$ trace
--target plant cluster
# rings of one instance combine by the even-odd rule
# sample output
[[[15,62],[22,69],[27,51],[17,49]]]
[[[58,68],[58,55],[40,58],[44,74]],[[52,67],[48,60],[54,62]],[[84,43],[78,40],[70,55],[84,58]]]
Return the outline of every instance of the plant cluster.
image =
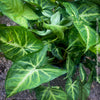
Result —
[[[15,26],[7,26],[0,23],[0,49],[4,54],[6,58],[10,59],[13,63],[6,76],[5,88],[7,96],[8,97],[15,95],[15,94],[28,89],[36,91],[36,96],[38,100],[86,100],[90,94],[91,85],[94,80],[100,83],[100,79],[96,69],[100,65],[96,55],[100,54],[100,24],[99,20],[100,18],[100,1],[98,0],[70,0],[0,0],[0,14],[7,16],[19,25]],[[52,86],[48,85],[48,87],[42,85],[43,83],[47,83],[62,75],[66,76],[65,77],[66,82],[65,86],[65,90],[58,86]],[[86,69],[89,69],[89,73],[86,73]],[[78,75],[74,75],[77,71]],[[99,65],[96,67],[94,66]]]

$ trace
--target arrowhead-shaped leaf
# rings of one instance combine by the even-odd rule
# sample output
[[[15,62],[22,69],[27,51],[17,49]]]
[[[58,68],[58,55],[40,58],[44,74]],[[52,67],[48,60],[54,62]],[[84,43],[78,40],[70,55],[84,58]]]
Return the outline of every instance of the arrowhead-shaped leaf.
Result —
[[[79,82],[77,80],[73,82],[72,83],[72,79],[70,78],[69,78],[66,83],[66,85],[65,89],[67,93],[69,100],[78,100],[79,92]]]
[[[30,33],[32,32],[27,31],[27,29],[17,26],[12,26],[14,27],[5,27],[0,29],[0,47],[2,51],[5,55],[6,57],[14,61],[22,57],[23,56],[28,54],[29,53],[35,52],[40,50],[40,48],[41,50],[43,45],[42,42],[35,37],[34,34]]]
[[[97,42],[96,40],[98,36],[95,30],[94,31],[91,27],[87,26],[88,25],[84,23],[82,19],[81,21],[81,17],[80,19],[78,11],[76,7],[70,3],[64,3],[65,9],[66,7],[66,12],[72,17],[73,21],[74,24],[77,30],[78,30],[81,37],[85,43],[86,45],[86,51],[91,47],[95,45]]]
[[[65,74],[66,72],[66,70],[58,69],[60,68],[54,67],[52,66],[47,64],[47,60],[45,56],[46,54],[47,48],[45,47],[44,49],[39,52],[25,56],[23,57],[25,58],[21,59],[13,64],[12,66],[8,72],[6,80],[6,87],[5,85],[6,89],[7,97],[9,97],[21,91],[29,89],[35,88],[42,84],[43,83],[49,82],[50,81],[56,78],[61,75]]]
[[[37,99],[40,100],[67,100],[67,96],[65,92],[62,90],[58,88],[60,87],[44,87],[42,86],[35,89]]]
[[[15,22],[24,27],[28,28],[28,20],[34,20],[38,19],[38,16],[34,13],[36,12],[31,11],[33,10],[31,9],[27,6],[24,4],[25,3],[21,1],[23,0],[0,0],[0,9],[4,15],[8,16],[10,18]]]

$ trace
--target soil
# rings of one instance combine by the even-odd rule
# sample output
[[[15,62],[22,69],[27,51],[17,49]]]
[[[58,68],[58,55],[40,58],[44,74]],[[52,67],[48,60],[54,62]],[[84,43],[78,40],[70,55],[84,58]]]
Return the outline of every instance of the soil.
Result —
[[[12,62],[11,61],[6,59],[2,53],[0,53],[0,100],[36,100],[35,93],[33,92],[30,93],[29,90],[24,91],[19,93],[16,95],[9,98],[6,98],[6,95],[4,86],[7,73],[7,72],[11,66],[12,64]],[[98,82],[93,82],[91,89],[91,92],[89,97],[88,100],[100,100],[100,84],[96,83]],[[64,88],[65,82],[63,79],[63,76],[62,76],[58,78],[53,81],[50,82],[50,85],[57,86],[57,85],[62,87],[63,88]],[[0,17],[0,23],[2,24],[6,24],[7,26],[14,25],[18,25],[5,16],[2,17]],[[45,85],[47,85],[46,83]],[[99,71],[100,73],[100,70]]]

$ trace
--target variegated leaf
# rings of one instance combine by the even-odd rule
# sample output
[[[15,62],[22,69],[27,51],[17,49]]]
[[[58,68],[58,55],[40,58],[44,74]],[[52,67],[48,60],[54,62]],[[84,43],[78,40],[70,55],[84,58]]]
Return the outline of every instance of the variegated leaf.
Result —
[[[81,17],[80,19],[79,14],[77,8],[73,5],[69,3],[64,3],[65,9],[66,7],[66,12],[73,18],[73,22],[77,30],[78,30],[81,37],[85,43],[86,45],[86,51],[91,47],[95,45],[97,42],[96,40],[98,36],[95,30],[94,31],[91,27],[87,26],[88,25],[84,23],[82,19],[81,21]]]
[[[0,48],[7,58],[8,58],[14,61],[22,57],[23,56],[29,54],[27,53],[32,53],[40,50],[41,48],[42,50],[43,44],[43,43],[34,36],[35,35],[25,29],[21,27],[17,26],[13,26],[11,27],[4,27],[0,29]]]
[[[86,85],[82,85],[81,83],[79,93],[80,93],[79,98],[79,100],[87,100],[88,97],[90,93],[91,88],[91,84],[89,83],[84,84]]]
[[[34,20],[38,19],[38,16],[34,13],[36,12],[33,12],[31,8],[30,9],[27,5],[23,4],[25,3],[21,1],[23,0],[0,0],[0,9],[4,15],[5,15],[12,19],[13,21],[22,26],[28,28],[28,20]]]
[[[13,64],[9,71],[8,72],[6,79],[6,85],[5,85],[7,97],[9,97],[15,94],[24,90],[36,88],[37,87],[43,83],[49,82],[50,81],[56,78],[61,75],[65,74],[66,72],[66,70],[60,69],[47,64],[47,57],[46,59],[45,55],[46,57],[47,47],[44,47],[41,51],[36,53],[25,56],[21,59]]]
[[[67,100],[67,96],[65,92],[58,87],[54,86],[56,87],[47,87],[41,86],[35,89],[37,99],[40,100]]]
[[[69,78],[66,83],[66,85],[65,89],[68,96],[69,100],[78,100],[79,92],[79,82],[77,80],[73,82],[71,78]]]
[[[66,78],[67,76],[67,78],[72,77],[73,73],[75,69],[75,65],[73,61],[71,59],[69,55],[67,57],[66,64],[67,74]]]
[[[60,60],[63,60],[61,49],[57,47],[54,45],[53,45],[51,49],[51,52],[53,56]]]
[[[89,23],[89,21],[96,21],[96,18],[100,18],[100,12],[99,7],[95,4],[89,2],[85,3],[87,2],[79,4],[80,5],[78,9],[78,10],[80,14],[81,15],[79,15],[82,20],[86,23]]]
[[[94,30],[90,27],[86,25],[83,23],[78,23],[77,20],[74,24],[78,31],[79,31],[80,35],[85,43],[86,45],[86,51],[91,47],[95,45],[96,45],[97,41],[97,38],[98,36],[95,30]]]
[[[80,64],[80,69],[79,70],[80,74],[81,82],[84,82],[86,79],[86,73],[83,67],[82,68],[82,64]]]

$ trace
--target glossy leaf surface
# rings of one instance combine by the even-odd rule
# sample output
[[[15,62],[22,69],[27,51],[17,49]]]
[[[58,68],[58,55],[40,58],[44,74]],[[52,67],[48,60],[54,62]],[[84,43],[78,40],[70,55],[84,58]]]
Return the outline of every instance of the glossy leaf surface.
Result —
[[[27,29],[17,26],[14,26],[10,27],[5,27],[0,29],[0,47],[2,51],[5,55],[6,57],[14,61],[22,57],[23,56],[29,54],[27,53],[32,53],[40,50],[41,48],[42,50],[43,43],[34,36],[34,34],[30,33],[32,32],[27,31]]]
[[[43,83],[49,82],[50,81],[56,78],[61,75],[65,74],[66,72],[66,70],[58,69],[60,68],[54,67],[52,66],[47,64],[47,60],[45,56],[46,56],[47,48],[45,47],[44,49],[39,52],[26,56],[22,59],[13,64],[9,71],[7,75],[6,82],[6,89],[7,97],[9,97],[15,94],[24,90],[35,88],[42,84]]]

